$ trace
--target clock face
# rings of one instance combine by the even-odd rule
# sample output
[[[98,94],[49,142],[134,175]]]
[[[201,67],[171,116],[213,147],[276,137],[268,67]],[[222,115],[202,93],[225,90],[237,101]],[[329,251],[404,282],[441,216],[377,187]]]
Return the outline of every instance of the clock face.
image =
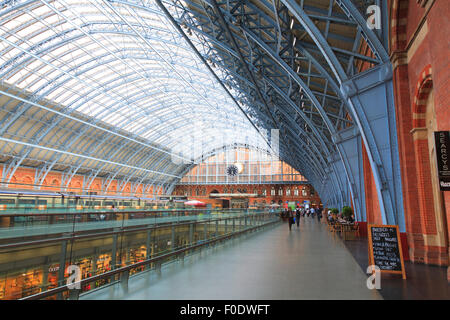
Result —
[[[237,167],[238,171],[239,174],[243,172],[244,168],[243,164],[242,164],[238,162],[237,161],[234,165]]]
[[[234,165],[230,165],[227,169],[227,174],[230,176],[236,176],[238,173],[238,168]]]

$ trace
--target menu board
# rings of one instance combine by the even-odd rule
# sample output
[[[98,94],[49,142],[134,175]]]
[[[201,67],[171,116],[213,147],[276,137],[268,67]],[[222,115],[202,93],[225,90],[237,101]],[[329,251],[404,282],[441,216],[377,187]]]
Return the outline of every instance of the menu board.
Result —
[[[397,273],[402,274],[403,278],[406,279],[399,232],[398,226],[394,225],[368,225],[369,251],[369,265],[374,265],[380,268],[380,272]]]

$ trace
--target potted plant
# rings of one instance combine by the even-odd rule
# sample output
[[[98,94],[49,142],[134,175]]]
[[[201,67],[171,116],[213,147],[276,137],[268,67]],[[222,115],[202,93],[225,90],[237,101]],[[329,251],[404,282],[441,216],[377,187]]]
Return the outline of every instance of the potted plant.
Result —
[[[349,219],[353,214],[353,212],[352,208],[348,206],[344,206],[342,209],[342,214],[345,219]]]

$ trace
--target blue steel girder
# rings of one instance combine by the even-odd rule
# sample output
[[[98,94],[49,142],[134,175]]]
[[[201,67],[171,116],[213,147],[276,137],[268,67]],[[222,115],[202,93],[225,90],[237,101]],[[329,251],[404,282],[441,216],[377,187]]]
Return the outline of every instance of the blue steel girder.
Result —
[[[230,51],[230,50],[229,49],[229,51]]]
[[[344,110],[350,115],[350,119],[354,120],[359,129],[364,127],[369,133],[362,131],[361,135],[368,150],[370,160],[375,163],[379,158],[388,163],[389,157],[384,155],[381,157],[367,145],[373,145],[376,141],[381,147],[386,139],[382,137],[372,138],[373,133],[367,128],[371,125],[376,131],[375,120],[372,114],[361,112],[358,102],[353,94],[352,83],[344,88],[340,72],[345,71],[347,79],[354,79],[354,71],[351,67],[352,61],[358,60],[376,64],[377,59],[383,59],[383,50],[376,46],[379,44],[370,37],[377,39],[375,34],[367,31],[360,13],[354,11],[354,6],[348,1],[337,1],[343,13],[337,14],[332,6],[333,1],[329,1],[329,7],[323,10],[316,8],[308,2],[310,7],[303,6],[303,2],[300,10],[306,10],[308,19],[323,21],[326,26],[324,31],[317,29],[311,28],[308,21],[299,20],[303,27],[299,29],[297,22],[293,31],[297,34],[303,32],[303,38],[311,37],[313,41],[298,40],[296,46],[287,45],[293,40],[292,34],[286,39],[286,22],[292,14],[293,10],[274,2],[260,1],[259,4],[274,11],[273,26],[257,25],[258,20],[249,15],[252,25],[242,27],[248,29],[243,38],[242,43],[248,43],[245,49],[243,65],[229,59],[224,61],[236,67],[235,74],[242,74],[242,68],[246,66],[245,59],[249,60],[249,66],[256,67],[250,72],[258,72],[263,75],[263,81],[256,79],[256,87],[261,86],[267,87],[267,78],[278,85],[278,90],[266,91],[260,93],[260,101],[253,106],[254,107],[262,102],[275,100],[273,107],[275,111],[267,109],[265,117],[260,110],[256,110],[257,116],[264,119],[275,116],[277,123],[292,123],[290,116],[301,114],[303,121],[297,121],[293,128],[280,126],[282,136],[287,142],[294,141],[291,145],[297,145],[295,142],[302,133],[313,144],[309,147],[316,148],[315,153],[320,158],[334,151],[332,137],[337,137],[341,128],[351,122],[345,120],[346,115]],[[293,112],[294,108],[289,102],[284,104],[279,92],[290,98],[291,90],[297,90],[292,85],[292,76],[281,75],[276,69],[277,62],[284,61],[291,71],[295,69],[294,56],[297,45],[303,45],[302,56],[297,60],[301,61],[302,70],[297,69],[296,76],[302,80],[306,88],[310,88],[310,93],[316,97],[316,101],[310,103],[316,108],[322,106],[325,113],[315,112],[303,96],[293,98],[293,103],[301,112]],[[346,38],[330,31],[330,23],[339,23],[358,28],[357,37],[366,39],[376,58],[365,57],[359,54],[356,37],[352,50],[344,49],[331,44],[331,39],[339,39],[351,44],[350,38]],[[123,21],[109,25],[102,24],[103,32],[114,32],[124,34],[131,30],[145,42],[147,34],[145,29],[138,25],[132,25],[126,21],[118,14]],[[346,154],[350,149],[338,144],[337,149],[346,172],[347,179],[351,187],[355,188],[355,181],[350,170],[351,156]],[[276,43],[275,56],[278,55],[280,59],[274,64],[272,58],[267,59],[267,52],[263,55],[260,47],[255,46],[254,40],[249,40],[249,33],[256,35],[261,44],[265,44],[270,50],[274,50],[270,42]],[[249,7],[254,11],[255,5],[250,1],[245,1],[238,4],[231,0],[232,9],[228,11],[243,18]],[[322,175],[314,178],[315,189],[322,192],[323,188],[320,184],[330,183],[333,179],[327,179]],[[77,26],[76,32],[80,32],[89,37],[93,36],[88,32],[95,32],[98,25],[91,24],[85,28]],[[225,44],[225,31],[212,27],[213,35]],[[255,97],[258,93],[253,89],[247,89],[242,93],[248,92]],[[293,164],[300,162],[291,156],[287,156]],[[218,23],[208,16],[210,25]],[[400,186],[393,177],[392,184],[396,187]],[[222,80],[230,81],[236,85],[241,85],[227,78]],[[145,6],[146,1],[134,1],[141,4]],[[311,125],[303,127],[307,119]],[[288,155],[290,151],[283,151],[283,156]],[[339,64],[343,64],[346,68],[339,69]],[[326,148],[319,144],[321,138]],[[273,28],[273,36],[267,36]],[[318,67],[326,61],[322,70]],[[55,10],[60,16],[64,17],[59,10]],[[396,159],[394,154],[392,161],[395,165]],[[258,15],[268,10],[259,10]],[[109,7],[112,11],[116,10],[108,3]],[[356,84],[360,86],[362,81],[368,82],[364,79]],[[335,129],[329,131],[329,124]],[[121,98],[119,95],[116,101],[121,102]],[[385,154],[393,150],[383,150]],[[316,40],[324,40],[318,44]],[[118,52],[111,55],[119,56]],[[169,168],[167,163],[162,166]],[[126,64],[123,58],[119,60]],[[394,119],[391,115],[391,125]],[[323,159],[319,166],[323,166]],[[44,152],[51,153],[50,149]],[[161,182],[166,188],[168,185]],[[331,145],[331,150],[326,149]],[[365,94],[371,91],[365,90]],[[337,102],[337,106],[331,106]],[[135,152],[136,158],[139,153]],[[48,4],[47,0],[42,2]],[[38,46],[34,50],[39,50]],[[15,118],[15,114],[10,120]],[[287,0],[282,2],[286,4]],[[316,133],[312,133],[315,129]]]
[[[284,93],[276,86],[272,83],[270,83],[273,88],[277,90],[280,94],[280,95],[284,95]],[[283,98],[291,104],[296,108],[296,106],[290,99],[285,96]],[[287,116],[287,121],[291,121],[292,119],[288,117]],[[300,126],[299,128],[303,133],[303,129]],[[266,81],[270,82],[269,78],[268,80],[267,78]],[[309,139],[308,135],[306,135],[306,138]],[[300,110],[299,112],[303,113],[304,112]],[[282,107],[280,110],[283,112],[283,111]],[[313,129],[316,129],[314,128],[316,127],[312,126]],[[311,144],[314,146],[315,148],[315,144]]]
[[[228,51],[230,51],[229,49]]]
[[[349,166],[347,170],[352,172],[352,176],[354,177],[354,186],[348,190],[352,193],[352,202],[356,212],[357,217],[359,221],[365,221],[366,216],[364,190],[364,179],[361,138],[357,127],[352,127],[339,131],[333,138],[334,143],[341,145],[344,150],[348,160]]]
[[[273,84],[273,82],[271,82],[272,87],[273,87],[279,91],[280,93],[280,89]],[[302,111],[297,108],[297,111],[303,115],[303,118],[305,118],[303,111]],[[314,131],[315,127],[315,126],[311,126],[313,129]],[[266,81],[269,79],[265,79]],[[294,106],[296,105],[294,104],[293,104]],[[321,145],[324,146],[324,144]]]
[[[194,47],[189,39],[181,29],[179,25],[175,22],[173,18],[159,0],[158,4],[163,11],[164,11],[166,15],[173,24],[191,46],[198,55],[202,60],[208,67],[210,71],[214,74],[214,73],[201,55]],[[257,90],[261,100],[264,100],[263,96],[257,87],[257,86],[256,82],[254,78],[251,78],[256,90]],[[251,74],[248,69],[247,65],[244,66],[247,68],[247,73],[251,75]],[[269,113],[273,120],[273,115],[272,115],[269,110]],[[267,105],[265,101],[264,102],[264,103],[267,109]],[[232,39],[233,36],[228,32]],[[242,55],[240,58],[241,58],[242,61]]]
[[[341,85],[341,89],[346,96],[352,112],[351,116],[359,127],[370,161],[378,194],[383,223],[399,225],[402,231],[405,227],[404,222],[399,162],[398,157],[397,141],[392,79],[392,69],[387,52],[375,34],[369,30],[360,13],[350,1],[338,1],[338,4],[342,5],[348,10],[348,14],[356,21],[366,37],[368,43],[379,61],[378,65],[356,76],[349,76],[344,70],[330,46],[327,40],[301,7],[295,1],[289,0],[281,0],[303,26],[320,50]],[[371,98],[383,102],[375,104]]]
[[[269,46],[275,42],[270,40],[274,36],[270,34],[270,29],[264,28],[264,34],[267,38],[260,35],[259,37],[264,40]],[[264,15],[264,21],[272,24],[274,29],[275,22],[261,11],[253,6],[252,9],[254,9],[254,14]],[[240,27],[244,27],[241,21],[238,25],[236,22],[236,18],[229,14],[230,21]],[[305,52],[305,55],[306,56],[301,58],[303,59],[307,58],[308,62],[314,62],[314,59],[311,59],[312,56],[309,54],[306,55],[309,52]],[[327,72],[321,72],[321,76],[329,80],[331,78]],[[302,47],[298,45],[301,42],[297,42],[293,47],[297,49],[302,49]],[[249,2],[246,2],[245,5],[251,7],[253,3]],[[207,29],[208,26],[201,24],[202,29]],[[336,92],[339,93],[339,87],[335,85]],[[283,56],[276,50],[276,55],[280,55],[281,58]],[[288,57],[292,59],[294,55],[291,53]],[[195,4],[191,2],[188,2],[190,5],[195,6]],[[194,15],[198,16],[200,15],[197,11]],[[314,63],[315,66],[321,66],[317,63]],[[246,17],[250,17],[248,13],[246,13]],[[290,48],[289,44],[286,48]],[[308,79],[308,83],[310,83],[310,79]],[[213,30],[213,27],[209,28]],[[253,27],[252,29],[258,29]],[[246,30],[243,28],[244,32]],[[269,38],[268,41],[267,37]],[[262,29],[262,27],[259,28]],[[209,2],[204,2],[207,3]],[[298,50],[301,51],[303,50]]]
[[[311,125],[310,119],[308,118],[303,110],[299,109],[297,105],[291,101],[291,100],[272,80],[265,76],[264,75],[264,80],[273,88],[274,88],[276,92],[283,96],[284,100],[289,101],[288,103],[297,111],[308,124],[312,130],[316,133],[316,136],[319,136],[319,140],[323,142],[323,135],[318,131],[317,130],[315,126]],[[322,143],[322,147],[326,147],[324,143]],[[237,73],[233,73],[234,76],[237,76]],[[228,49],[229,52],[231,52],[231,49]]]
[[[392,196],[397,199],[401,198],[399,186],[399,179],[395,179],[399,168],[393,168],[389,163],[389,159],[385,159],[385,161],[378,161],[379,166],[373,164],[377,162],[371,159],[371,161],[377,186],[381,192],[380,201],[382,209],[382,215],[384,223],[389,223],[402,224],[402,218],[401,201],[392,202]],[[342,61],[337,58],[337,48],[328,44],[327,34],[322,34],[320,30],[316,27],[306,12],[297,4],[293,1],[282,1],[293,15],[302,25],[312,39],[326,61],[333,75],[337,80],[340,86],[345,81],[353,76],[353,71],[347,67],[348,72],[352,71],[351,76],[349,76],[341,65]],[[363,18],[350,1],[337,1],[341,8],[358,28],[358,36],[362,35],[374,53],[375,59],[365,59],[365,61],[376,62],[380,65],[388,61],[386,50],[380,42],[375,34],[368,29]],[[361,112],[356,112],[352,99],[346,99],[342,102],[349,106],[348,112],[355,121],[359,128],[363,139],[370,158],[374,155],[377,160],[382,160],[375,142],[376,138],[366,135],[372,135],[367,124],[361,124],[360,117]],[[382,191],[387,189],[380,188],[383,180],[385,184],[388,180],[381,178],[386,173],[378,173],[380,167],[389,172],[389,174],[392,178],[391,189],[386,192]],[[349,59],[362,58],[357,52],[344,52],[349,55]],[[391,162],[396,162],[396,151],[391,149],[385,153],[391,153],[391,157],[385,156],[387,158],[392,158]],[[392,135],[390,141],[395,143],[395,135]],[[387,88],[382,96],[387,96],[389,89]],[[384,79],[389,88],[389,79]],[[340,96],[347,96],[346,92],[342,92]],[[355,185],[355,181],[350,181],[351,185]],[[341,148],[340,153],[345,153]],[[344,154],[344,159],[348,157]],[[390,117],[392,120],[392,111]]]
[[[331,133],[334,133],[334,128],[330,121],[329,121],[328,117],[326,113],[319,102],[311,92],[309,91],[309,87],[299,78],[297,74],[293,72],[291,68],[288,66],[272,52],[270,48],[261,41],[257,44],[264,48],[267,53],[271,54],[271,58],[275,60],[280,61],[280,63],[285,69],[299,84],[308,94],[310,98],[313,102],[321,114],[327,125]],[[253,40],[258,38],[253,35],[248,31],[246,32],[253,36]],[[315,126],[311,126],[311,127],[315,129]],[[342,149],[340,153],[344,152]],[[239,26],[242,28],[242,25]],[[354,185],[352,182],[352,186]],[[346,159],[343,160],[346,161]],[[353,181],[353,179],[350,180]]]

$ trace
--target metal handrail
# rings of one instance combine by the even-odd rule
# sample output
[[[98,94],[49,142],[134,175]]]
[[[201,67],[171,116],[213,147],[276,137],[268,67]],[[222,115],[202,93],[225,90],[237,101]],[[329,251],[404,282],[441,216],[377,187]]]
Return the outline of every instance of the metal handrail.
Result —
[[[86,212],[82,211],[78,212],[63,212],[59,213],[49,212],[23,213],[0,213],[0,217],[10,217],[31,216],[35,217],[42,216],[51,216],[74,215],[83,215],[104,214],[108,215],[119,214],[125,214],[148,213],[163,213],[168,212],[172,213],[177,212],[195,212],[218,211],[222,211],[243,210],[241,209],[228,208],[217,210],[219,209],[186,209],[153,209],[145,210],[137,209],[133,211],[120,211],[120,208],[116,211],[111,211],[111,209],[97,209],[100,210],[109,210],[107,211],[92,211]],[[38,211],[40,210],[34,209],[29,209]],[[248,209],[251,210],[259,210],[257,209]]]
[[[67,232],[63,233],[67,236],[62,237],[30,241],[19,242],[15,243],[11,243],[0,245],[0,249],[8,249],[23,246],[32,245],[36,245],[48,243],[57,242],[65,240],[76,240],[94,237],[92,236],[98,237],[122,233],[126,233],[164,228],[168,226],[179,226],[188,225],[192,223],[192,221],[184,221],[182,222],[178,222],[174,224],[173,222],[166,222],[149,226],[148,223],[146,227],[132,227],[134,226],[126,227],[115,227],[120,230],[99,233],[98,231],[103,229],[99,229],[93,230],[94,234],[90,233],[86,235],[86,232]],[[241,217],[242,216],[236,216],[234,217],[222,217],[206,220],[194,221],[200,223],[198,224],[209,222],[231,220]]]
[[[95,281],[110,278],[115,275],[130,271],[130,270],[153,263],[155,263],[161,260],[184,253],[189,250],[195,249],[201,247],[223,240],[227,239],[240,234],[265,226],[272,224],[280,220],[274,220],[262,225],[255,226],[244,230],[239,231],[203,242],[204,243],[193,245],[161,255],[157,257],[152,258],[126,266],[122,267],[97,275],[84,279],[78,282],[81,286],[88,284]],[[69,285],[68,284],[26,297],[19,299],[20,300],[36,300],[48,297],[63,292],[70,290],[71,286],[76,285],[73,283]]]

